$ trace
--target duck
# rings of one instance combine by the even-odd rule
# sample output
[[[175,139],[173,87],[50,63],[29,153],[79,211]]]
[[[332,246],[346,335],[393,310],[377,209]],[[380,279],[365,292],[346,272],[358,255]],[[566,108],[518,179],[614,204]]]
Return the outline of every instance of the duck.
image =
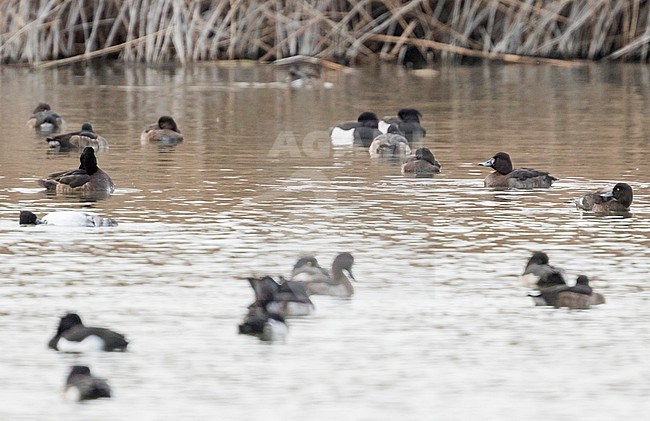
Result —
[[[96,150],[104,150],[109,148],[106,139],[100,136],[95,133],[91,124],[89,123],[83,123],[80,130],[78,131],[46,138],[46,140],[51,148],[56,148],[60,150],[80,149],[86,147],[92,147]]]
[[[183,141],[183,137],[174,120],[171,116],[161,116],[157,123],[147,126],[141,135],[141,143],[156,142],[167,144],[176,144]]]
[[[418,110],[411,108],[403,108],[398,111],[397,117],[384,117],[379,123],[378,127],[380,131],[385,132],[392,126],[396,126],[399,131],[403,133],[404,137],[410,142],[417,142],[422,140],[422,138],[426,136],[426,130],[420,125],[420,118],[422,115]]]
[[[66,313],[60,320],[56,333],[48,343],[48,347],[55,350],[63,352],[113,351],[125,351],[129,342],[126,340],[124,335],[105,328],[91,327],[84,326],[79,315],[75,313]]]
[[[588,309],[594,305],[605,304],[605,299],[602,294],[594,292],[589,283],[589,279],[586,275],[581,275],[577,278],[575,286],[559,285],[549,287],[529,292],[528,295],[532,297],[537,306],[552,306],[557,308],[564,307],[575,309]]]
[[[46,178],[38,180],[39,184],[49,190],[59,193],[98,192],[105,192],[112,193],[115,187],[113,182],[109,175],[98,167],[94,149],[88,146],[84,148],[80,156],[80,165],[78,169],[70,170],[51,174]]]
[[[543,188],[549,188],[557,178],[549,175],[549,173],[532,169],[523,168],[517,169],[513,169],[513,165],[509,155],[504,152],[499,152],[490,159],[477,165],[493,168],[495,171],[488,175],[485,179],[484,183],[485,187],[498,188],[524,189]]]
[[[275,296],[280,286],[270,277],[266,276],[261,278],[248,278],[249,282],[254,290],[256,297],[256,301],[248,307],[248,311],[242,323],[238,326],[239,334],[244,334],[256,336],[265,341],[273,341],[284,340],[288,333],[288,327],[285,319],[272,304]]]
[[[354,293],[354,289],[349,279],[355,280],[351,270],[354,260],[352,254],[348,252],[338,254],[332,263],[331,274],[324,270],[319,266],[310,266],[304,265],[300,268],[294,269],[291,280],[303,283],[308,294],[311,295],[326,295],[342,297],[351,297]],[[345,275],[346,271],[350,279]]]
[[[113,227],[119,225],[114,219],[103,218],[96,214],[90,212],[76,211],[61,211],[51,212],[47,214],[42,218],[38,218],[32,211],[20,211],[19,219],[20,225],[47,225],[73,227]]]
[[[66,380],[64,391],[64,395],[68,400],[79,401],[96,399],[101,398],[111,398],[111,390],[106,380],[93,376],[88,366],[77,365],[72,367],[70,372]]]
[[[65,127],[65,122],[60,115],[52,111],[51,107],[48,103],[40,102],[34,110],[31,117],[27,120],[27,126],[30,128],[45,132],[50,132],[60,130]]]
[[[559,285],[566,285],[565,275],[563,270],[550,265],[549,262],[549,256],[544,252],[540,251],[536,251],[531,256],[526,266],[522,275],[522,282],[527,286],[541,289]]]
[[[628,212],[633,200],[633,191],[631,186],[626,183],[618,183],[610,190],[586,195],[573,201],[578,209],[604,214],[613,213],[624,213]]]
[[[250,306],[257,306],[261,305],[271,313],[280,315],[284,318],[288,317],[310,315],[314,310],[314,306],[308,295],[305,287],[301,282],[288,281],[281,277],[278,282],[272,277],[268,275],[259,278],[251,277],[248,280],[255,293],[256,301]]]
[[[381,134],[378,128],[379,120],[376,114],[372,112],[364,112],[358,116],[357,122],[352,122],[344,123],[335,127],[331,130],[330,135],[333,145],[337,146],[344,145],[360,145],[368,148],[375,138]]]
[[[387,133],[378,135],[372,142],[369,148],[369,153],[372,158],[380,156],[406,156],[410,155],[411,151],[408,141],[395,126],[390,126]]]
[[[417,175],[430,175],[440,173],[441,169],[441,164],[435,158],[432,152],[427,148],[418,148],[415,153],[415,155],[407,159],[407,161],[401,166],[402,173],[413,173]]]

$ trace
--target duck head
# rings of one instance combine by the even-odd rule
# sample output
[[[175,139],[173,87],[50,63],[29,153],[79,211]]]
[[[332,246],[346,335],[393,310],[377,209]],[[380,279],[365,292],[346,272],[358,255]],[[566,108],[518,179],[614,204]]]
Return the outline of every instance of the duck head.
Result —
[[[97,161],[93,147],[85,147],[80,157],[80,165],[79,169],[85,170],[89,174],[91,175],[98,171]]]
[[[361,126],[374,128],[378,128],[379,120],[376,114],[371,112],[363,112],[358,118],[358,122]]]
[[[74,313],[68,313],[60,319],[59,325],[57,329],[57,336],[61,335],[64,332],[78,325],[83,325],[81,320],[78,314]]]
[[[497,152],[490,160],[477,164],[480,166],[490,167],[499,173],[505,175],[509,174],[513,170],[513,166],[510,157],[507,153],[503,152]]]
[[[180,131],[177,126],[174,120],[171,116],[161,116],[158,121],[158,125],[160,129],[164,129],[171,130],[175,132],[180,133]]]
[[[626,207],[630,206],[633,200],[633,192],[631,187],[626,183],[617,183],[612,190],[612,191],[604,194],[603,197],[612,197]]]
[[[404,109],[400,109],[398,113],[398,117],[404,122],[409,121],[420,122],[420,117],[422,117],[421,113],[415,109],[411,108],[402,108]]]

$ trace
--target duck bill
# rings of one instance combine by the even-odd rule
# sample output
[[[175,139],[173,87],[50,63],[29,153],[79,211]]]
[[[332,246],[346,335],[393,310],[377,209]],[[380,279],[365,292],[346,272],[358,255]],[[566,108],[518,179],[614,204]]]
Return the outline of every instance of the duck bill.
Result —
[[[351,271],[352,270],[347,270],[347,272],[349,276],[352,280],[356,281],[356,280]]]
[[[606,199],[609,199],[614,197],[613,191],[607,191],[609,192],[604,192],[600,193],[600,196]]]
[[[493,167],[492,166],[494,162],[494,159],[490,159],[490,160],[480,163],[477,164],[480,166],[489,167]]]

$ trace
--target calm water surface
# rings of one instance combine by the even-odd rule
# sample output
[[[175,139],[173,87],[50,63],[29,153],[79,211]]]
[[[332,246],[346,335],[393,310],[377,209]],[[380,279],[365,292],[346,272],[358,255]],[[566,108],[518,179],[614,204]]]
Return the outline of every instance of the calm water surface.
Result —
[[[0,383],[0,420],[116,419],[328,419],[332,417],[355,419],[644,419],[650,409],[650,327],[650,256],[649,141],[650,69],[646,66],[596,66],[579,69],[515,66],[444,68],[435,78],[422,78],[393,67],[369,68],[350,75],[329,75],[333,90],[289,90],[272,66],[229,68],[203,64],[190,69],[146,69],[111,66],[33,71],[0,67],[0,110],[4,124],[0,137]],[[355,255],[356,294],[351,300],[316,296],[316,315],[291,320],[288,341],[271,345],[236,333],[253,295],[244,277],[255,274],[287,274],[298,255],[315,254],[325,266],[342,250]],[[78,153],[52,153],[39,136],[25,128],[25,122],[38,101],[47,101],[63,115],[73,131],[88,120],[112,145],[97,158],[118,186],[114,196],[97,202],[45,194],[36,184],[37,177],[78,166]],[[424,141],[444,166],[435,180],[404,177],[395,163],[371,159],[363,148],[330,147],[326,129],[366,110],[389,116],[405,105],[418,108],[429,134]],[[535,307],[517,278],[532,250],[546,249],[554,264],[595,277],[593,285],[607,296],[607,304],[584,312]],[[62,312],[77,310],[88,325],[114,327],[132,341],[126,354],[64,355],[45,349]],[[516,165],[547,170],[560,179],[549,191],[493,191],[481,187],[487,170],[475,165],[501,150],[509,152]],[[576,211],[568,200],[621,181],[634,187],[633,218],[597,217]],[[88,209],[120,221],[118,228],[86,229],[17,226],[20,209],[42,213],[66,209]],[[112,385],[115,399],[79,404],[65,403],[61,391],[69,365],[83,362]],[[174,148],[139,144],[140,130],[163,114],[173,115],[187,140]]]

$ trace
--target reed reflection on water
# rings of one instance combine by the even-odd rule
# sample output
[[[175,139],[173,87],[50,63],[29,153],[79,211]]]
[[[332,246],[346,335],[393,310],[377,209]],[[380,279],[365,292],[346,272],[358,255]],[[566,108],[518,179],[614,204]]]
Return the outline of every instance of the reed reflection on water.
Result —
[[[328,90],[292,90],[280,87],[271,66],[224,68],[205,63],[185,69],[126,68],[105,62],[97,67],[79,67],[33,72],[18,68],[0,68],[0,109],[5,128],[0,134],[0,277],[0,329],[8,339],[0,356],[3,385],[0,419],[123,418],[145,419],[294,417],[306,413],[318,419],[344,414],[357,418],[428,417],[433,411],[444,419],[588,417],[592,419],[635,418],[647,411],[649,365],[644,363],[650,335],[643,321],[650,317],[648,213],[648,68],[635,65],[593,66],[576,69],[518,66],[444,67],[436,78],[420,78],[395,67],[368,68],[351,75],[327,75],[334,87]],[[311,253],[328,263],[341,251],[351,251],[355,259],[355,296],[350,299],[315,297],[315,315],[291,320],[287,342],[269,345],[236,333],[252,297],[246,276],[288,273],[298,256]],[[101,201],[43,193],[35,181],[46,174],[78,165],[78,152],[54,152],[24,124],[37,101],[48,100],[74,128],[87,120],[111,147],[97,154],[99,164],[117,184],[115,194]],[[427,179],[402,176],[397,162],[370,158],[367,149],[330,146],[326,129],[334,123],[353,119],[363,110],[389,116],[405,105],[421,110],[427,134],[424,142],[442,163],[442,173]],[[571,274],[587,273],[608,302],[587,312],[535,307],[518,280],[531,251],[543,249]],[[72,309],[85,318],[125,333],[132,343],[124,354],[60,355],[45,348],[60,315]],[[476,165],[500,151],[509,152],[515,166],[542,169],[561,179],[548,190],[498,191],[482,188],[486,170]],[[59,393],[72,364],[86,364],[111,382],[113,399],[80,406],[65,405]],[[633,186],[632,218],[600,217],[577,211],[569,200],[621,181]],[[113,228],[18,227],[17,215],[22,208],[41,214],[60,209],[86,209],[121,222]],[[185,139],[173,148],[139,143],[141,129],[162,115],[173,115]]]

